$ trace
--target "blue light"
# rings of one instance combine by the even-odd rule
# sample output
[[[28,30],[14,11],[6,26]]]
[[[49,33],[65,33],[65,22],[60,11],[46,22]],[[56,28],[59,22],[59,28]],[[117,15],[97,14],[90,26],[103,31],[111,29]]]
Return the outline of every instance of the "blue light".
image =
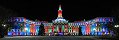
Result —
[[[109,22],[109,18],[104,19],[107,21],[105,22]]]
[[[15,32],[15,29],[12,29],[12,32]]]
[[[85,26],[80,26],[82,27],[81,32],[82,30],[82,34],[85,34]]]
[[[101,32],[98,32],[98,35],[101,35]]]
[[[28,24],[27,22],[26,27],[30,25]]]
[[[103,18],[101,18],[100,17],[99,22],[103,22]]]
[[[85,32],[82,32],[83,35],[85,35]]]
[[[18,34],[19,36],[19,32],[15,32],[17,36]]]
[[[94,32],[91,32],[91,35],[94,35]]]
[[[8,35],[11,36],[12,34],[12,32],[8,32]]]
[[[25,35],[25,33],[24,32],[20,32],[20,35]]]
[[[108,32],[105,32],[105,36],[107,33]]]
[[[24,22],[24,18],[22,16],[21,21],[22,22]]]
[[[18,18],[14,19],[17,21],[15,22],[18,22]]]
[[[63,35],[63,33],[58,33],[59,35]]]
[[[30,35],[30,32],[27,32],[27,35]]]
[[[95,32],[95,35],[97,35],[97,32]]]
[[[96,29],[96,23],[95,23],[91,25],[91,34],[94,35],[95,35],[95,29],[96,31],[95,27]]]

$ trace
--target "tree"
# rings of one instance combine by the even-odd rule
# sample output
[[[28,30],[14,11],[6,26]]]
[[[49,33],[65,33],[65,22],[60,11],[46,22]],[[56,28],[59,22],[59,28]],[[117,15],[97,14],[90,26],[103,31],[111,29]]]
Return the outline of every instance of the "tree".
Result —
[[[79,33],[80,37],[82,34],[81,29],[83,28],[79,27]]]
[[[41,24],[39,28],[39,34],[37,34],[43,36],[44,34],[44,26],[41,22]]]

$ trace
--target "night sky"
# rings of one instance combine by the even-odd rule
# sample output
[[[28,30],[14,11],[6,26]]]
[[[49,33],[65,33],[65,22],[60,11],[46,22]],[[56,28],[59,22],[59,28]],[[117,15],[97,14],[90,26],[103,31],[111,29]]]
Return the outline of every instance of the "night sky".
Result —
[[[28,0],[11,0],[7,1],[3,0],[5,1],[0,1],[0,6],[6,9],[12,10],[12,11],[16,13],[13,13],[20,17],[25,17],[29,19],[33,20],[37,19],[41,21],[51,21],[57,18],[58,5],[61,4],[62,6],[63,13],[63,17],[67,20],[72,21],[80,21],[84,19],[88,20],[98,17],[108,17],[116,15],[113,13],[116,11],[112,11],[113,9],[113,4],[112,1],[96,0],[98,1],[94,0],[90,1],[92,0],[83,0],[73,1],[67,0],[69,1],[65,0],[66,1],[59,0],[55,1],[57,0],[48,0],[40,1],[42,0],[37,1],[33,0],[32,1]],[[116,6],[114,6],[114,7],[118,7]],[[0,14],[3,15],[5,14]]]

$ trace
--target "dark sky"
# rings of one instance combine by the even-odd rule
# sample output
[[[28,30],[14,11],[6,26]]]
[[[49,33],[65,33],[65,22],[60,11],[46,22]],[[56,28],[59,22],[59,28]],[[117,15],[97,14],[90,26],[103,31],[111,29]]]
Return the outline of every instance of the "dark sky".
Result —
[[[57,18],[57,12],[59,3],[60,4],[62,5],[63,15],[64,18],[70,21],[74,21],[83,20],[84,18],[88,20],[98,17],[104,17],[102,16],[107,17],[112,16],[112,10],[113,6],[111,5],[113,5],[112,1],[97,0],[91,0],[93,1],[89,0],[81,0],[75,1],[71,0],[73,1],[67,0],[69,1],[65,0],[66,1],[60,0],[55,1],[57,0],[48,0],[40,1],[42,0],[37,1],[33,0],[32,1],[28,0],[11,0],[7,1],[3,0],[5,1],[0,1],[0,6],[5,7],[3,8],[9,9],[15,12],[17,12],[16,14],[19,16],[29,18],[27,19],[31,19],[33,20],[37,19],[43,21],[41,20],[48,21],[52,21],[52,20]]]

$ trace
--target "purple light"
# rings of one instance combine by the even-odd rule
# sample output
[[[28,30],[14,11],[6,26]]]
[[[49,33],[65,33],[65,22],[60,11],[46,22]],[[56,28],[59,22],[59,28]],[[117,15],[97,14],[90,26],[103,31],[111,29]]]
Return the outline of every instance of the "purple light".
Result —
[[[63,35],[63,33],[58,33],[59,35]]]

